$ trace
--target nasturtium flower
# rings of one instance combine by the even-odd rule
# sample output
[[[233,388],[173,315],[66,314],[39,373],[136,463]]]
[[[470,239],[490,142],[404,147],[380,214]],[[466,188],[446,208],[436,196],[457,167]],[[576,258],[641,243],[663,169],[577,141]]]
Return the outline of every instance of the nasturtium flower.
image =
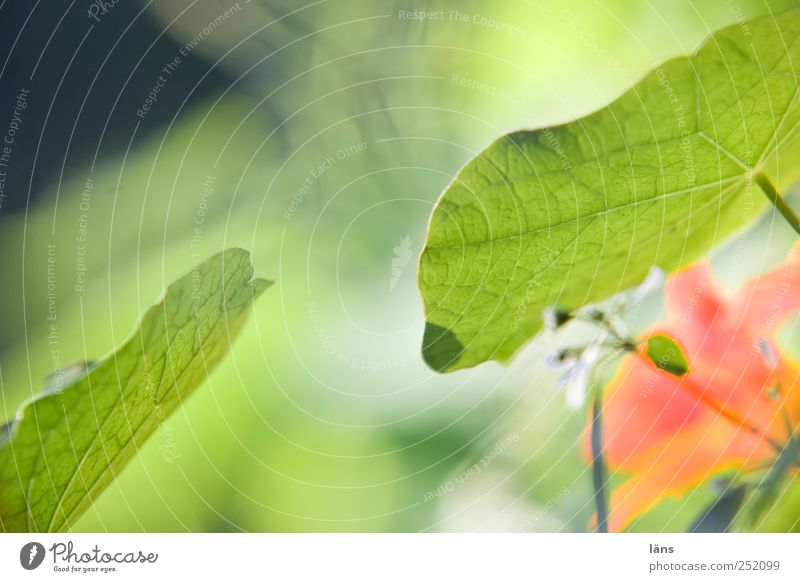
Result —
[[[612,493],[610,501],[610,529],[619,531],[667,496],[676,497],[721,471],[730,470],[746,472],[769,466],[800,421],[800,366],[780,351],[775,342],[776,330],[800,308],[800,245],[796,245],[787,259],[773,270],[745,282],[734,292],[726,292],[715,280],[707,263],[697,264],[676,273],[667,283],[666,296],[667,319],[645,333],[637,350],[625,356],[606,391],[603,412],[604,455],[610,471],[631,476]],[[647,354],[647,339],[661,335],[673,339],[690,365],[688,373],[677,375],[657,366]]]

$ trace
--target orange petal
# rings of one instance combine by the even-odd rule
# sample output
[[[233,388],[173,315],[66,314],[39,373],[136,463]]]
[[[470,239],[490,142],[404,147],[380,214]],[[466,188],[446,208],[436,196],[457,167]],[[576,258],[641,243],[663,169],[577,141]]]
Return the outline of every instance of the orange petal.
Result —
[[[739,314],[747,319],[748,326],[754,334],[769,338],[774,328],[800,308],[800,243],[796,243],[792,248],[785,261],[767,273],[751,279],[742,285],[731,300],[730,313],[735,317]]]
[[[634,519],[655,506],[665,496],[680,496],[686,491],[725,469],[753,465],[774,456],[774,451],[761,439],[719,417],[705,416],[704,422],[694,424],[650,451],[650,455],[634,463],[622,463],[625,471],[635,471],[632,478],[615,490],[610,499],[610,529],[620,531],[629,525]]]
[[[613,493],[611,504],[611,527],[620,530],[666,495],[677,496],[711,476],[729,468],[751,469],[775,458],[775,447],[787,440],[787,417],[792,425],[800,421],[800,367],[773,348],[772,334],[777,326],[800,307],[800,243],[782,265],[743,284],[728,301],[704,263],[680,271],[669,281],[666,301],[669,319],[649,331],[648,335],[664,334],[678,341],[690,365],[690,373],[678,377],[661,370],[640,351],[625,358],[606,392],[604,415],[605,456],[610,470],[633,473],[632,478]],[[588,428],[584,448],[590,452]],[[770,348],[767,355],[759,346],[760,342]],[[769,394],[780,386],[779,398]]]

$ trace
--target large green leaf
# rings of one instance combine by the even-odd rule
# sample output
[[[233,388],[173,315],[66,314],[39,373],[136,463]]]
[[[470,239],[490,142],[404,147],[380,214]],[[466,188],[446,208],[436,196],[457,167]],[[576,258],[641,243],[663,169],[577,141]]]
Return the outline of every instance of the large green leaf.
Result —
[[[754,216],[767,199],[754,184],[754,175],[762,174],[782,189],[797,175],[791,166],[800,111],[797,105],[798,81],[794,63],[800,64],[800,8],[727,27],[711,36],[694,55],[671,60],[654,70],[614,103],[584,118],[553,128],[521,131],[502,137],[466,165],[442,196],[433,213],[418,275],[427,319],[423,348],[425,360],[436,370],[449,371],[473,366],[490,359],[505,361],[540,330],[542,309],[555,304],[569,310],[610,296],[641,281],[653,264],[670,271],[698,257]]]
[[[63,531],[70,527],[120,471],[150,434],[207,376],[212,368],[223,358],[245,321],[251,304],[271,282],[254,278],[247,252],[233,248],[215,256],[169,286],[162,300],[147,311],[135,333],[111,355],[50,385],[43,393],[23,405],[0,437],[0,529],[4,531]]]

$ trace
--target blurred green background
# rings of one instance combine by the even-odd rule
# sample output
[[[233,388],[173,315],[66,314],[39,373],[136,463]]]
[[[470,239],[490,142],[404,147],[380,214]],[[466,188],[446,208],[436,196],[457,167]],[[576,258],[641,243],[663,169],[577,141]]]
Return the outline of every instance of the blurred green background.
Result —
[[[44,139],[59,158],[37,172],[38,191],[15,211],[0,213],[2,351],[0,358],[3,421],[57,366],[106,354],[129,334],[139,315],[167,283],[222,247],[239,246],[251,250],[258,275],[278,282],[256,306],[255,316],[229,357],[190,401],[165,423],[77,525],[77,531],[587,531],[592,508],[590,476],[577,444],[587,413],[568,409],[554,373],[542,366],[553,339],[538,338],[508,368],[494,363],[443,377],[430,371],[419,356],[423,321],[415,270],[433,203],[462,165],[498,136],[513,129],[546,125],[583,115],[613,99],[660,61],[692,51],[709,32],[740,19],[798,4],[788,1],[509,0],[503,3],[439,1],[314,2],[219,0],[200,2],[160,0],[138,6],[160,40],[139,50],[149,58],[124,90],[127,105],[98,120],[91,110],[50,122],[74,127],[93,122],[104,130],[87,155],[67,157],[68,137]],[[790,228],[764,217],[718,253],[721,277],[729,283],[778,261],[794,239]],[[714,496],[706,484],[685,499],[668,501],[636,523],[635,531],[681,531]],[[163,67],[182,49],[200,66],[192,79],[170,74],[149,115],[136,116]],[[761,526],[766,530],[796,528],[800,489],[793,488]],[[659,317],[660,297],[652,297],[631,323],[638,330]],[[111,104],[122,95],[86,84],[79,87]],[[49,307],[56,309],[57,337],[49,337]],[[423,21],[406,15],[418,10],[443,12]],[[115,7],[95,27],[111,26]],[[580,329],[563,341],[580,341]],[[48,274],[48,251],[56,268]]]

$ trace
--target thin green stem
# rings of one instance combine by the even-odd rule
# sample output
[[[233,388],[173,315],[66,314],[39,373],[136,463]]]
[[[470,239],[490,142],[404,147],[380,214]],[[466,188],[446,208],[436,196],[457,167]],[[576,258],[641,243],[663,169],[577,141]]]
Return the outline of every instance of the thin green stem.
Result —
[[[785,201],[772,184],[767,176],[762,173],[757,173],[754,178],[756,182],[773,205],[795,231],[796,233],[800,234],[800,218]]]
[[[788,442],[780,452],[764,477],[757,485],[759,491],[752,503],[750,511],[750,525],[755,526],[767,508],[780,498],[779,490],[785,476],[788,475],[800,456],[800,427],[790,435]]]
[[[595,492],[594,497],[597,515],[597,533],[608,533],[608,502],[606,494],[606,485],[607,481],[606,470],[603,454],[602,423],[602,408],[603,390],[599,386],[595,390],[595,395],[592,410],[591,438],[593,483]]]

